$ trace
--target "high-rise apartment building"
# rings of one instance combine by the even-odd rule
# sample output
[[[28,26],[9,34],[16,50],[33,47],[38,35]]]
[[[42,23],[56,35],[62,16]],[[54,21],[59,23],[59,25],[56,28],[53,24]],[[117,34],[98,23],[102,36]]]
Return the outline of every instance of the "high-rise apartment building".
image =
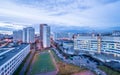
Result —
[[[35,41],[35,29],[31,27],[28,27],[27,30],[27,34],[28,34],[27,38],[27,42],[30,43],[34,43]]]
[[[23,31],[23,42],[26,43],[27,43],[27,28],[24,28]]]
[[[40,24],[40,37],[41,45],[43,48],[50,47],[50,26],[49,26],[46,24]]]
[[[31,27],[26,27],[28,28],[24,28],[23,31],[23,42],[26,43],[34,43],[35,41],[35,29]]]

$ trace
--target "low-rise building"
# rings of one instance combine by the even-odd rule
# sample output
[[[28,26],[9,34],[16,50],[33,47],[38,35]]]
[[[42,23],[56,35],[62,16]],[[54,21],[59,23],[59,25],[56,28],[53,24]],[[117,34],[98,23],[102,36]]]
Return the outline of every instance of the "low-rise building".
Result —
[[[102,39],[101,44],[102,42],[101,47],[101,51],[105,53],[112,54],[120,56],[120,37],[102,37]]]
[[[102,37],[101,35],[101,37],[99,36],[94,37],[94,38],[90,36],[78,36],[74,38],[74,49],[76,50],[80,50],[89,51],[101,53],[101,52],[104,53],[111,54],[115,55],[120,56],[120,37],[105,36]]]

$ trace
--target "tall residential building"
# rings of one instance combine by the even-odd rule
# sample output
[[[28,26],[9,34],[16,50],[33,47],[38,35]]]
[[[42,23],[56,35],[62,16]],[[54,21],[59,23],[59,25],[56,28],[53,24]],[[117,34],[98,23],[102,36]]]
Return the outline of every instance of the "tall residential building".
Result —
[[[23,38],[23,31],[21,30],[17,30],[19,31],[13,31],[13,41],[23,41],[22,36]]]
[[[50,47],[50,26],[49,26],[46,24],[40,24],[40,37],[41,45],[43,48]]]
[[[35,29],[31,27],[28,27],[27,30],[27,34],[28,34],[27,38],[27,42],[30,43],[34,43],[35,41]]]
[[[31,27],[26,27],[28,28],[24,28],[23,31],[23,42],[26,43],[34,43],[35,41],[35,29]]]
[[[26,43],[27,43],[27,28],[24,28],[23,31],[23,42]]]

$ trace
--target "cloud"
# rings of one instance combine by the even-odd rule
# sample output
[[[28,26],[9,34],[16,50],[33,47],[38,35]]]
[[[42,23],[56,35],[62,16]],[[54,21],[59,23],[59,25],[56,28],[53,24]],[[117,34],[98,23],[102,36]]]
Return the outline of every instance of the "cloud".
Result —
[[[91,23],[92,21],[92,23],[89,24],[94,24],[95,26],[95,24],[100,27],[102,28],[103,26],[106,27],[118,26],[120,23],[119,18],[120,20],[120,8],[119,10],[120,5],[120,1],[116,2],[104,5],[105,6],[96,7],[92,9],[86,11],[81,14],[85,16],[83,17],[87,17],[88,19],[92,19]]]
[[[35,26],[33,27],[37,28],[39,27],[37,25],[41,23],[47,23],[51,25],[77,26],[81,26],[85,27],[96,28],[102,29],[104,24],[104,27],[108,28],[110,27],[119,25],[120,23],[119,18],[120,20],[120,8],[119,10],[120,4],[119,6],[120,2],[119,0],[4,0],[0,1],[0,22],[5,24],[0,24],[0,26],[4,28],[4,27],[11,28],[14,30],[14,28],[17,29],[22,29],[23,27],[30,26]],[[38,33],[38,28],[37,31]]]

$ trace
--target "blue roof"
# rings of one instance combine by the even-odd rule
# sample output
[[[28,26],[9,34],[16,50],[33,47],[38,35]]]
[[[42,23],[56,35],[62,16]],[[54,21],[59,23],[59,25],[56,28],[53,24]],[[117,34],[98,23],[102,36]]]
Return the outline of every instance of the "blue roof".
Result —
[[[1,55],[0,56],[0,67],[2,65],[9,60],[23,49],[27,46],[29,45],[27,44],[21,44],[21,45],[14,47],[10,48],[6,48],[6,52],[8,50],[9,50],[9,51]],[[3,50],[1,47],[0,50],[1,53],[0,54],[4,52],[5,52],[4,50],[3,52],[4,47]],[[11,49],[11,50],[10,51],[10,49]]]

